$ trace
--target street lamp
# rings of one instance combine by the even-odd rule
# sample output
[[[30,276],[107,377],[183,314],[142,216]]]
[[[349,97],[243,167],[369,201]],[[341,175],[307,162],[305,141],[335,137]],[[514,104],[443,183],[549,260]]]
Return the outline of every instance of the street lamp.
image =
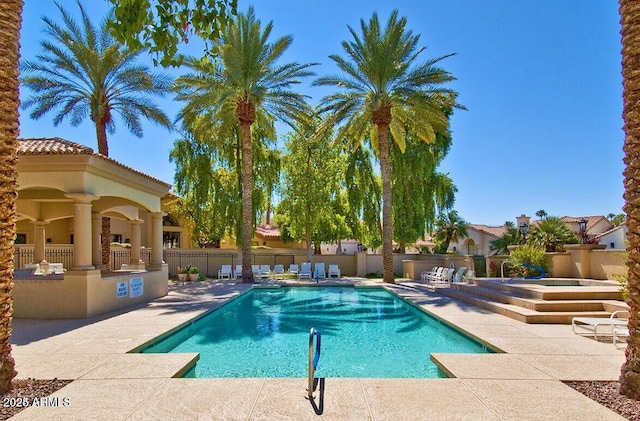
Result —
[[[581,219],[580,219],[578,223],[579,225],[579,229],[581,236],[583,245],[584,244],[586,244],[587,240],[586,230],[587,224],[587,220],[583,218]]]
[[[523,222],[523,223],[520,224],[519,229],[520,232],[522,237],[521,238],[521,244],[525,244],[526,242],[526,233],[527,233],[529,229],[529,225]]]

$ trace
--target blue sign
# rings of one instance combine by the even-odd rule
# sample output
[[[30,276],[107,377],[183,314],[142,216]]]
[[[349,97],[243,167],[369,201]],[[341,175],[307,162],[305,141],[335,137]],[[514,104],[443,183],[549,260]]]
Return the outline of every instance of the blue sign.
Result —
[[[129,281],[129,291],[130,289],[129,297],[132,298],[138,297],[143,295],[143,279],[144,278],[141,277],[137,278],[131,278]]]
[[[128,289],[126,280],[122,282],[118,282],[116,285],[116,297],[119,298],[127,297],[128,293]]]

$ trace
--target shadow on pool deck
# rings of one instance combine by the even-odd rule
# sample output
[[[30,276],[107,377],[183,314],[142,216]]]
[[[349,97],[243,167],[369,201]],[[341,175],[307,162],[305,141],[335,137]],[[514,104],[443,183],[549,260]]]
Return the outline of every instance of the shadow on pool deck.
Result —
[[[189,379],[172,377],[197,356],[193,354],[131,354],[127,352],[246,291],[251,285],[226,281],[208,281],[200,283],[172,286],[169,295],[146,305],[85,320],[14,320],[12,342],[19,377],[75,379],[72,383],[55,393],[57,397],[70,399],[67,407],[29,407],[13,419],[106,419],[110,420],[175,419],[273,419],[318,420],[318,415],[305,397],[307,379]],[[400,296],[484,342],[506,352],[495,354],[438,354],[430,356],[455,379],[366,379],[326,378],[322,416],[324,420],[422,419],[527,420],[553,419],[574,420],[619,420],[623,418],[563,384],[560,380],[612,380],[618,378],[625,353],[609,344],[574,335],[568,325],[528,325],[454,300],[426,290],[416,283],[401,280],[397,285],[384,285]],[[353,278],[343,281],[363,285],[383,285],[379,280]]]

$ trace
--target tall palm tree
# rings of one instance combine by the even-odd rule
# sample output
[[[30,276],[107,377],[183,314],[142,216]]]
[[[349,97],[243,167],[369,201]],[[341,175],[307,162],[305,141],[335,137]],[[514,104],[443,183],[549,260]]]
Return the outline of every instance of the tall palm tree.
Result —
[[[183,83],[191,84],[190,91],[184,98],[191,102],[187,106],[192,110],[209,110],[215,121],[239,126],[241,145],[242,215],[241,240],[243,282],[252,282],[251,261],[251,243],[254,226],[253,197],[253,183],[252,125],[260,118],[272,119],[279,118],[292,126],[300,116],[312,114],[304,96],[291,90],[303,78],[314,74],[307,69],[314,64],[287,63],[279,65],[278,61],[293,41],[292,36],[284,36],[272,42],[268,41],[274,24],[270,21],[263,29],[251,6],[246,14],[241,13],[224,28],[217,46],[218,59],[216,63],[202,64],[195,67],[202,72],[201,78],[182,79]],[[182,114],[189,115],[189,109]]]
[[[19,116],[18,112],[19,100],[18,87],[19,35],[23,0],[3,0],[0,4],[0,80],[0,149],[0,395],[11,389],[13,379],[16,375],[15,362],[11,354],[11,322],[13,311],[12,303],[13,277],[13,242],[15,238],[16,208],[15,203],[17,195],[17,143]]]
[[[321,77],[313,85],[333,86],[341,90],[323,98],[321,111],[330,113],[326,121],[329,127],[341,124],[336,133],[336,139],[347,139],[355,149],[367,138],[379,158],[383,197],[383,276],[385,282],[394,283],[392,244],[393,235],[391,181],[389,151],[391,147],[388,136],[390,131],[393,141],[404,152],[407,128],[422,141],[434,143],[436,131],[445,132],[449,124],[448,115],[456,103],[456,93],[440,86],[455,79],[450,73],[435,65],[448,56],[438,57],[416,65],[415,61],[424,48],[418,48],[419,36],[406,29],[406,17],[399,18],[397,10],[392,12],[384,30],[380,26],[376,12],[368,23],[361,19],[361,36],[349,26],[354,41],[343,41],[342,45],[347,54],[346,59],[336,55],[329,56],[344,74]]]
[[[637,111],[640,103],[640,3],[635,0],[619,0],[622,28],[622,52],[623,96],[624,108],[623,113],[625,137],[624,147],[625,155],[625,204],[624,208],[628,230],[628,268],[627,287],[629,292],[627,300],[630,308],[629,327],[630,336],[627,341],[626,361],[621,370],[621,393],[635,399],[640,399],[640,213],[640,195],[636,192],[640,191],[640,137],[640,116]]]
[[[446,252],[451,242],[455,242],[468,236],[467,226],[467,222],[462,218],[458,214],[456,210],[451,210],[446,213],[441,213],[436,222],[436,227],[435,238],[442,243],[442,251]]]
[[[48,17],[43,18],[46,37],[41,41],[42,53],[33,60],[22,61],[21,70],[27,76],[20,79],[23,85],[34,93],[23,103],[22,108],[34,107],[29,117],[38,119],[50,112],[54,112],[54,124],[58,125],[67,117],[73,126],[77,126],[88,116],[95,125],[99,153],[109,157],[107,133],[115,133],[114,114],[118,114],[131,133],[142,138],[143,132],[140,120],[141,116],[166,128],[172,128],[171,122],[162,110],[149,97],[153,95],[162,97],[169,92],[171,81],[170,77],[151,73],[147,67],[135,63],[140,52],[127,49],[115,41],[107,29],[105,19],[97,29],[89,19],[80,3],[81,25],[61,6],[57,5],[65,27],[60,26]],[[102,263],[108,266],[110,254],[110,218],[103,218],[102,243]]]

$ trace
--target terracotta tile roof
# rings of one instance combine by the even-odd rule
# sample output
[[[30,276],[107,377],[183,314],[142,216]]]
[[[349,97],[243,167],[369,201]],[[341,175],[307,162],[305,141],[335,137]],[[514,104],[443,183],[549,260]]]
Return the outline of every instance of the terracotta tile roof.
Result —
[[[87,155],[94,155],[93,149],[82,145],[59,138],[28,138],[26,139],[18,139],[18,154],[23,155],[76,155],[80,154]]]
[[[576,217],[570,216],[564,216],[559,219],[565,223],[573,223],[578,224],[580,220],[584,218],[587,222],[586,230],[588,231],[596,224],[603,219],[607,220],[604,216],[600,215],[594,216],[580,216]]]
[[[471,228],[498,238],[502,237],[507,231],[507,227],[503,225],[504,226],[491,226],[480,224],[468,224],[468,228]]]
[[[122,164],[115,160],[98,153],[95,153],[92,148],[57,137],[51,138],[19,138],[17,150],[18,155],[30,156],[43,155],[90,155],[111,163],[146,178],[165,185],[171,188],[171,185],[126,165]]]
[[[257,225],[255,234],[261,238],[278,239],[280,238],[280,233],[279,229],[275,226],[266,224]]]

